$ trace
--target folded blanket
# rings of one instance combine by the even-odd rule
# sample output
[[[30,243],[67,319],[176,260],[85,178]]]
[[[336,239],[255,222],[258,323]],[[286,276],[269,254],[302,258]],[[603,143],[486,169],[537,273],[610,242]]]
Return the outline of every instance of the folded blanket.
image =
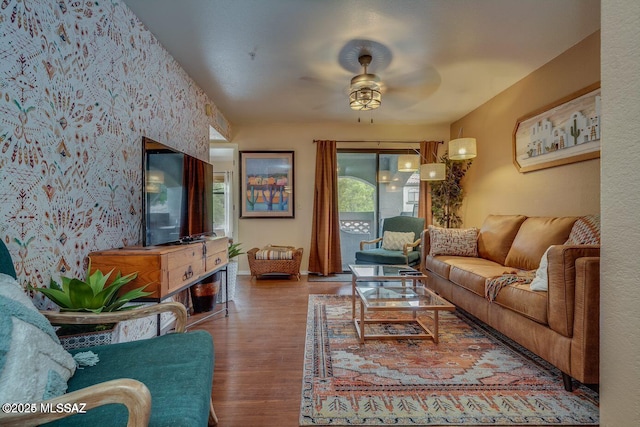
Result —
[[[535,269],[530,271],[525,271],[514,273],[509,273],[499,276],[487,279],[485,282],[485,298],[492,303],[496,298],[502,288],[514,284],[529,284],[535,276]]]

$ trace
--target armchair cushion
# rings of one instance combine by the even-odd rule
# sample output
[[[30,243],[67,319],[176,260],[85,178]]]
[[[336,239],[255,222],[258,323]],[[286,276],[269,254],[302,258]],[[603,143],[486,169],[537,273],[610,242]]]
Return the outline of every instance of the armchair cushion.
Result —
[[[387,250],[398,251],[402,251],[405,244],[409,244],[415,241],[415,232],[401,232],[385,231],[383,235],[382,248]],[[413,250],[413,248],[409,248],[409,250]]]
[[[61,346],[53,328],[44,316],[38,311],[14,277],[0,273],[0,402],[33,402],[63,395],[67,387],[67,382],[74,373],[76,366],[72,356]]]
[[[198,330],[194,332],[169,334],[144,340],[92,347],[91,350],[98,355],[100,362],[93,366],[80,369],[68,383],[70,392],[95,384],[119,378],[131,378],[143,382],[150,390],[152,401],[152,408],[149,426],[159,425],[184,426],[206,426],[209,411],[214,361],[213,356],[213,343],[211,335],[207,331]],[[106,405],[91,410],[84,414],[79,414],[45,425],[50,426],[104,426],[127,425],[127,409],[122,405]],[[73,354],[84,350],[73,350]]]
[[[356,252],[356,262],[359,264],[387,264],[402,265],[406,264],[410,265],[414,265],[420,262],[420,253],[417,251],[412,251],[408,252],[407,257],[405,257],[402,250],[396,251],[391,251],[380,248],[376,248],[363,251]]]

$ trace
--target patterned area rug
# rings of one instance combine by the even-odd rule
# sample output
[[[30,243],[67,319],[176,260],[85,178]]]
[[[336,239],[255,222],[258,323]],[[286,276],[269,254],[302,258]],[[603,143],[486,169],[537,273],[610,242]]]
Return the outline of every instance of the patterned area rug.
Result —
[[[440,313],[440,342],[436,345],[430,340],[371,340],[360,346],[351,319],[350,296],[310,295],[309,301],[300,420],[300,426],[317,425],[472,426],[505,425],[599,425],[598,394],[578,383],[572,393],[565,391],[560,371],[495,331],[460,311]],[[388,333],[419,331],[408,323],[408,330],[398,331],[396,325],[382,323],[380,327]]]

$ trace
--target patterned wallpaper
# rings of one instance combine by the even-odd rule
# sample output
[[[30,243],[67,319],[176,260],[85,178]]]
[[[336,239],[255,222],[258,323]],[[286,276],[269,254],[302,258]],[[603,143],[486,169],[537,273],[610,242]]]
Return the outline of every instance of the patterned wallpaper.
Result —
[[[3,0],[0,5],[0,236],[11,251],[20,282],[40,286],[61,275],[83,275],[87,255],[91,251],[140,243],[141,238],[141,140],[144,135],[208,161],[208,134],[210,125],[229,139],[230,129],[227,120],[122,1],[32,0]],[[37,294],[36,303],[43,307],[42,296]]]

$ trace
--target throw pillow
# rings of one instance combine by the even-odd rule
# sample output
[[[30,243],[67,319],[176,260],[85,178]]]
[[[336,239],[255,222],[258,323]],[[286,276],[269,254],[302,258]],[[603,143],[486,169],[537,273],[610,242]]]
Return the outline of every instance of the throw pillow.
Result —
[[[536,271],[534,279],[530,282],[530,289],[534,291],[548,291],[548,254],[550,247],[544,253],[541,259],[539,267]]]
[[[402,251],[404,249],[404,245],[408,243],[413,243],[415,240],[415,232],[399,232],[385,231],[383,234],[382,248],[386,250],[398,250]],[[410,252],[414,248],[409,248]]]
[[[430,225],[428,229],[430,241],[430,256],[443,255],[449,255],[474,257],[478,257],[478,247],[477,242],[479,229],[475,227],[465,229],[445,228],[436,227]]]
[[[600,215],[588,215],[577,219],[573,226],[566,242],[564,243],[567,245],[600,245]]]
[[[46,318],[38,311],[17,281],[11,276],[0,274],[0,402],[34,402],[62,395],[66,391],[68,379],[75,373],[76,364],[72,356],[61,346],[53,328]]]

